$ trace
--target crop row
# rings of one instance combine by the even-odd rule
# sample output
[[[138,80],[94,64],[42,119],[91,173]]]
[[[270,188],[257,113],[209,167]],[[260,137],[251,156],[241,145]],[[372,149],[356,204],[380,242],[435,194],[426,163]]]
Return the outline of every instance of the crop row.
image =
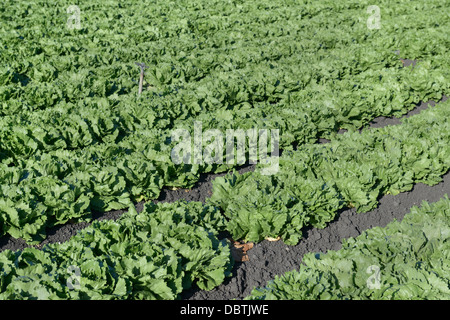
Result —
[[[265,175],[261,173],[264,164],[258,164],[254,172],[228,174],[213,181],[213,195],[207,200],[210,204],[220,207],[229,220],[228,229],[236,239],[245,239],[249,241],[259,241],[267,237],[281,236],[285,243],[296,244],[301,237],[303,227],[310,225],[321,228],[334,218],[339,209],[346,207],[356,207],[359,212],[366,212],[376,207],[379,196],[386,194],[397,194],[411,189],[414,184],[420,182],[433,185],[441,181],[441,176],[450,169],[450,127],[447,120],[450,115],[450,101],[447,100],[414,116],[402,120],[402,125],[356,131],[350,131],[338,136],[331,143],[302,145],[298,150],[283,153],[279,160],[279,171],[273,175]]]
[[[359,128],[377,116],[400,115],[422,100],[439,99],[448,89],[450,76],[443,66],[448,65],[447,38],[439,35],[449,26],[439,1],[416,4],[414,11],[402,2],[392,5],[384,2],[383,29],[370,31],[365,24],[365,4],[305,3],[301,5],[289,2],[279,5],[268,2],[218,4],[214,10],[209,0],[197,4],[187,1],[161,5],[147,3],[149,10],[131,18],[129,13],[137,11],[133,3],[90,3],[80,4],[84,28],[68,30],[63,5],[55,6],[46,0],[23,6],[16,2],[8,4],[8,10],[0,12],[3,19],[12,23],[0,31],[5,45],[0,54],[1,66],[0,171],[2,194],[0,201],[0,233],[22,238],[31,243],[43,240],[46,228],[73,219],[89,218],[91,212],[126,208],[134,201],[156,199],[163,187],[192,187],[201,172],[228,170],[235,165],[175,165],[169,156],[174,144],[170,137],[175,128],[186,128],[193,133],[194,120],[201,121],[204,129],[280,129],[280,147],[286,150],[293,149],[293,144],[313,143],[320,137],[330,137],[340,128]],[[136,60],[150,64],[146,77],[150,88],[139,97],[135,95]],[[402,68],[396,49],[403,55],[420,60],[414,68]],[[425,9],[432,13],[440,24],[425,19],[418,24],[412,23]],[[437,34],[431,45],[421,28]],[[139,30],[132,26],[142,21],[151,21]],[[391,36],[394,28],[402,29],[402,37]],[[417,47],[411,46],[409,40],[418,34]]]
[[[220,232],[230,232],[234,237],[259,240],[266,236],[282,235],[285,242],[293,244],[301,237],[301,229],[308,225],[323,227],[334,215],[336,210],[352,202],[362,211],[370,209],[376,202],[378,193],[395,193],[409,189],[417,181],[433,184],[440,180],[440,174],[449,168],[450,151],[448,144],[450,129],[446,121],[450,111],[450,100],[404,120],[401,125],[344,134],[342,139],[337,139],[329,144],[309,146],[319,152],[293,151],[290,157],[280,159],[280,173],[270,178],[281,176],[279,181],[266,180],[256,172],[245,178],[254,180],[242,185],[241,191],[235,187],[245,179],[235,174],[215,183],[211,203],[220,199],[224,202],[215,206],[198,202],[180,202],[161,204],[146,203],[142,212],[137,213],[133,206],[116,221],[109,220],[97,221],[64,243],[44,245],[41,250],[30,248],[13,252],[8,249],[0,253],[0,299],[38,298],[43,299],[175,299],[184,290],[195,284],[201,289],[211,289],[223,282],[233,266],[228,240],[217,238]],[[333,173],[346,173],[339,179],[332,177]],[[333,161],[340,170],[333,172]],[[258,189],[247,191],[254,185],[259,185]],[[303,165],[309,161],[316,161],[310,166]],[[234,192],[225,193],[227,187]],[[353,159],[341,158],[344,154]],[[246,217],[247,221],[238,221]],[[440,233],[435,238],[439,241]]]
[[[449,90],[448,20],[444,5],[437,0],[420,3],[381,1],[383,28],[371,31],[366,24],[368,2],[260,2],[181,1],[158,4],[149,2],[80,1],[82,28],[70,30],[66,24],[66,2],[37,1],[30,4],[6,0],[7,11],[0,8],[0,19],[9,23],[1,26],[0,81],[0,235],[8,234],[35,244],[45,238],[45,228],[72,220],[89,219],[91,212],[130,208],[118,221],[97,221],[64,244],[45,245],[41,251],[33,248],[0,252],[0,299],[38,298],[54,299],[173,299],[195,282],[201,289],[212,289],[228,277],[233,263],[227,241],[217,238],[220,231],[230,232],[234,239],[258,241],[280,235],[287,244],[297,243],[305,226],[324,227],[342,207],[355,206],[361,212],[371,210],[381,194],[405,192],[417,181],[435,185],[450,166],[449,100],[406,120],[399,126],[355,132],[377,116],[402,115],[421,100],[438,99]],[[235,173],[216,180],[208,206],[200,203],[147,204],[139,215],[134,208],[133,201],[156,199],[163,187],[192,187],[202,172],[228,170],[235,165],[176,164],[171,160],[172,132],[179,127],[194,131],[194,121],[201,121],[204,129],[280,129],[282,154],[277,175],[263,176],[259,170],[242,175]],[[146,91],[136,97],[136,60],[148,63]],[[403,68],[395,49],[404,57],[418,59],[416,67]],[[327,145],[312,144],[322,136],[333,140]],[[341,136],[334,135],[340,127],[351,131]]]
[[[401,222],[395,221],[382,228],[378,227],[367,230],[357,237],[343,240],[342,249],[335,251],[331,250],[326,253],[309,253],[304,256],[298,269],[286,273],[269,282],[265,287],[253,289],[252,293],[245,299],[252,300],[309,300],[320,299],[359,300],[363,299],[384,300],[418,300],[445,300],[450,298],[450,269],[448,264],[450,251],[448,239],[450,232],[450,199],[446,196],[437,202],[431,203],[423,202],[420,208],[415,205]]]
[[[190,203],[179,202],[161,205],[147,204],[141,213],[131,210],[122,216],[117,222],[112,220],[95,222],[65,243],[45,245],[41,250],[30,248],[14,252],[7,250],[0,253],[0,299],[175,299],[182,290],[188,288],[195,282],[198,287],[204,289],[211,289],[221,283],[230,272],[232,264],[229,247],[225,240],[218,240],[217,232],[224,224],[223,218],[216,208],[204,206],[200,203]]]

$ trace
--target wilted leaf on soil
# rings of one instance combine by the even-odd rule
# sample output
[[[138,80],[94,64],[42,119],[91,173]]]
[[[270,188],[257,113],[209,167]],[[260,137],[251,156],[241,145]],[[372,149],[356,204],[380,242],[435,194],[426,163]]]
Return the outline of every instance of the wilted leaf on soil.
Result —
[[[241,244],[239,241],[235,241],[231,239],[230,238],[231,245],[232,243],[231,252],[232,256],[235,261],[243,262],[249,260],[247,253],[247,251],[253,248],[254,244],[253,242],[249,242]]]

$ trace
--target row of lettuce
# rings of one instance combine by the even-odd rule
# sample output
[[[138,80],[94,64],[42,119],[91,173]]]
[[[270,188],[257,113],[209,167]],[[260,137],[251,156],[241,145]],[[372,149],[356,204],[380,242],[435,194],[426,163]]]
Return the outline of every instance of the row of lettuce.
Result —
[[[64,244],[48,244],[41,250],[30,248],[15,252],[5,251],[0,254],[0,299],[174,299],[194,283],[201,289],[212,289],[228,277],[233,263],[226,240],[218,240],[215,230],[223,228],[223,218],[215,208],[196,203],[180,202],[160,205],[148,204],[140,214],[131,210],[117,221],[103,221],[95,223]],[[312,299],[448,299],[450,295],[449,243],[450,227],[450,200],[447,195],[439,201],[431,204],[423,202],[421,208],[414,206],[401,222],[395,221],[386,226],[369,229],[356,238],[350,238],[343,241],[342,249],[325,253],[309,253],[305,255],[299,268],[277,277],[262,288],[256,288],[245,299],[254,300],[293,299],[297,300]]]
[[[248,241],[260,241],[267,237],[281,237],[287,244],[296,244],[302,236],[302,231],[306,225],[321,228],[333,219],[339,210],[345,207],[356,207],[358,212],[366,212],[376,207],[379,197],[386,194],[395,195],[402,192],[411,190],[414,184],[420,182],[433,186],[442,180],[442,175],[450,170],[450,126],[448,122],[450,115],[450,99],[415,115],[401,120],[403,124],[359,131],[350,131],[338,136],[329,143],[304,145],[297,150],[283,153],[279,159],[279,171],[272,175],[265,175],[260,172],[264,165],[259,165],[255,171],[242,174],[235,172],[213,180],[213,195],[206,200],[211,204],[221,208],[228,220],[228,228],[234,239],[244,239]]]
[[[286,242],[295,244],[301,236],[301,230],[305,225],[322,226],[333,218],[337,211],[344,206],[355,206],[361,211],[368,211],[376,205],[378,196],[388,193],[395,194],[410,189],[414,183],[421,182],[430,184],[437,183],[449,167],[450,151],[450,129],[446,120],[450,115],[448,100],[415,116],[405,119],[402,125],[370,130],[352,131],[339,135],[329,144],[304,144],[295,151],[285,150],[279,159],[279,172],[274,175],[263,175],[259,170],[241,175],[237,173],[217,179],[213,185],[213,195],[209,201],[222,209],[229,220],[229,229],[235,238],[257,241],[269,236],[281,235]],[[139,153],[118,152],[101,145],[90,152],[91,162],[62,150],[36,157],[33,161],[21,162],[22,166],[9,166],[3,163],[0,205],[0,220],[4,233],[36,243],[45,238],[45,230],[50,226],[66,223],[69,219],[89,219],[92,210],[101,211],[127,208],[136,200],[144,198],[155,198],[168,180],[177,178],[180,186],[187,180],[194,183],[198,177],[201,165],[176,165],[170,160],[170,150],[159,151],[156,142],[153,147]],[[166,160],[158,165],[148,161],[146,153]],[[191,169],[190,175],[180,175],[187,166]]]
[[[397,221],[391,222],[385,227],[377,227],[364,231],[359,237],[345,239],[340,250],[331,250],[326,253],[309,253],[305,255],[299,268],[276,277],[264,287],[254,289],[245,299],[252,300],[309,300],[315,299],[352,300],[374,299],[399,300],[421,299],[426,300],[448,300],[450,296],[450,267],[448,263],[450,256],[450,199],[446,196],[437,202],[431,204],[424,201],[420,207],[414,206],[401,222]]]
[[[226,241],[217,239],[217,233],[224,225],[224,220],[217,208],[204,206],[200,203],[177,202],[163,205],[147,204],[139,215],[135,210],[130,210],[117,221],[97,221],[65,243],[45,245],[42,249],[30,248],[14,252],[7,250],[0,253],[0,299],[72,299],[76,300],[83,299],[175,299],[185,289],[190,288],[194,281],[199,288],[208,290],[220,284],[231,271],[232,263],[229,246]]]
[[[401,125],[346,133],[328,144],[313,146],[317,152],[293,151],[288,162],[280,158],[280,173],[273,176],[261,176],[257,170],[242,177],[235,173],[214,181],[214,192],[209,201],[216,205],[193,202],[179,202],[167,204],[146,203],[142,212],[137,213],[134,206],[117,221],[96,221],[65,243],[44,245],[40,250],[32,247],[16,251],[6,250],[0,253],[0,299],[174,299],[195,283],[199,288],[209,290],[222,283],[230,273],[233,263],[228,240],[219,238],[219,232],[231,232],[234,238],[259,241],[266,236],[281,235],[286,243],[297,243],[305,226],[324,227],[334,216],[337,210],[353,203],[361,213],[369,210],[375,205],[379,195],[387,193],[395,194],[409,189],[418,181],[435,185],[450,167],[450,128],[446,121],[450,115],[450,101],[448,100],[404,120]],[[279,287],[254,293],[256,298],[290,297],[294,288],[307,278],[308,286],[297,297],[346,298],[438,298],[448,293],[444,285],[449,278],[444,256],[448,245],[448,213],[449,201],[447,197],[438,207],[437,213],[444,209],[446,220],[432,220],[430,216],[418,217],[416,228],[406,219],[401,228],[387,228],[386,237],[379,237],[378,241],[386,241],[387,251],[376,241],[372,250],[368,243],[359,246],[350,240],[351,248],[364,248],[366,256],[378,253],[366,261],[355,252],[359,274],[367,264],[378,266],[383,274],[393,271],[383,284],[389,288],[380,292],[364,291],[362,275],[352,276],[353,264],[347,260],[337,267],[329,260],[319,260],[320,270],[335,268],[324,276],[315,272],[288,276],[288,280],[275,280]],[[417,256],[416,260],[398,256],[398,252]],[[427,222],[422,233],[417,231],[422,220]],[[401,270],[396,269],[400,260],[407,265]],[[253,183],[239,185],[243,180],[251,179]],[[378,236],[384,231],[376,230],[372,232]],[[378,261],[376,257],[386,257],[386,261]],[[433,277],[424,278],[427,273],[434,273]],[[303,164],[312,159],[316,161],[308,165]],[[350,288],[356,283],[355,292]],[[260,188],[247,189],[254,185]],[[280,175],[280,181],[273,180]]]
[[[149,3],[80,1],[83,29],[71,30],[66,27],[66,1],[56,5],[46,0],[25,3],[7,0],[8,10],[0,12],[0,17],[9,24],[0,29],[4,46],[0,53],[0,235],[10,235],[34,245],[46,237],[46,228],[76,220],[90,219],[92,212],[131,208],[119,221],[95,222],[66,243],[0,253],[0,297],[7,299],[31,298],[52,299],[173,299],[195,282],[201,289],[211,289],[224,281],[232,266],[228,244],[217,237],[222,230],[231,233],[234,239],[253,241],[280,236],[287,244],[297,244],[305,226],[324,227],[342,208],[355,206],[360,213],[374,208],[380,195],[409,190],[415,182],[437,183],[450,166],[449,100],[404,121],[400,126],[354,131],[378,116],[401,115],[421,100],[440,99],[449,89],[448,21],[442,2],[433,1],[411,4],[403,2],[379,2],[383,12],[382,29],[369,31],[366,24],[368,2],[254,2],[180,1],[161,4]],[[202,122],[203,129],[279,129],[283,152],[276,176],[261,175],[262,164],[254,171],[240,176],[237,172],[216,180],[207,206],[196,202],[165,205],[146,204],[143,212],[137,215],[132,202],[157,198],[163,187],[192,187],[202,172],[230,170],[234,165],[174,164],[169,155],[175,143],[170,136],[175,128],[194,130],[194,120]],[[136,94],[137,61],[144,61],[150,66],[145,77],[151,86],[138,98]],[[396,50],[404,57],[418,59],[416,67],[403,68]],[[312,144],[320,137],[333,139],[329,145]],[[335,134],[340,127],[351,131],[341,136]],[[435,19],[417,19],[432,14]],[[148,10],[137,10],[144,4]]]
[[[170,138],[175,129],[184,128],[194,132],[194,121],[201,121],[203,130],[215,129],[225,133],[227,129],[280,129],[280,148],[293,151],[295,145],[314,143],[319,138],[332,138],[339,128],[359,128],[378,116],[401,115],[422,100],[439,99],[449,90],[447,40],[448,20],[439,0],[416,3],[414,8],[401,1],[394,3],[383,2],[383,28],[371,31],[366,24],[368,3],[338,2],[273,3],[269,1],[253,2],[232,1],[227,4],[209,0],[168,2],[163,4],[123,2],[115,3],[80,2],[83,29],[67,29],[65,10],[70,1],[54,4],[46,0],[29,3],[9,1],[8,10],[0,12],[2,20],[10,22],[0,30],[5,45],[1,52],[0,108],[0,234],[24,239],[29,243],[37,243],[46,237],[46,229],[72,220],[89,219],[92,212],[127,208],[133,201],[156,199],[164,187],[191,188],[203,172],[222,172],[235,166],[226,164],[175,165],[169,154],[176,143]],[[149,67],[146,78],[151,87],[138,98],[136,93],[138,70],[134,61],[144,61]],[[399,57],[418,59],[416,67],[403,68]],[[417,19],[426,13],[435,19]],[[137,10],[143,4],[148,10]]]
[[[383,13],[383,28],[371,30],[367,27],[369,1],[336,3],[331,1],[296,3],[289,1],[275,3],[268,1],[253,3],[234,1],[226,4],[213,0],[192,1],[188,0],[158,4],[145,1],[139,4],[128,1],[121,3],[83,1],[79,3],[84,25],[83,30],[71,30],[66,27],[64,10],[70,5],[70,1],[62,1],[55,7],[51,1],[43,0],[25,3],[9,0],[5,4],[9,9],[2,12],[2,20],[9,22],[8,26],[1,30],[5,45],[0,56],[1,61],[2,115],[10,115],[57,106],[60,102],[77,102],[89,96],[116,98],[136,90],[136,67],[133,60],[140,59],[150,66],[146,75],[157,96],[149,95],[155,100],[159,94],[181,93],[184,97],[170,103],[168,114],[181,102],[186,109],[185,113],[197,114],[227,107],[233,109],[245,107],[246,103],[280,100],[315,83],[324,85],[369,71],[390,73],[400,65],[394,51],[399,50],[402,58],[433,60],[433,65],[445,65],[448,40],[444,37],[448,25],[441,1],[423,1],[412,7],[401,1],[379,3]],[[442,85],[439,78],[430,76],[415,82],[416,89]],[[421,15],[432,15],[433,19],[417,19],[413,24],[410,19]],[[148,10],[137,10],[143,4]],[[372,76],[384,78],[385,73]],[[379,84],[374,82],[374,88],[379,90]],[[361,81],[353,81],[357,86]],[[165,104],[159,99],[158,104]]]

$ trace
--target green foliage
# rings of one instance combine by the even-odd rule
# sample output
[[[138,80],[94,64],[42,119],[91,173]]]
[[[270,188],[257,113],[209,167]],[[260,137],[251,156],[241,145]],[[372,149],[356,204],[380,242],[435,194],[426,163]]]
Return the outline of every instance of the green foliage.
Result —
[[[163,187],[191,188],[204,172],[222,172],[234,168],[235,164],[174,164],[170,156],[175,143],[170,136],[176,128],[185,128],[193,135],[195,121],[201,121],[204,129],[279,129],[283,152],[278,175],[265,177],[260,172],[228,176],[215,182],[211,202],[223,211],[193,203],[176,206],[146,206],[147,219],[131,214],[119,222],[97,223],[65,245],[1,253],[1,297],[94,299],[99,298],[173,298],[193,282],[208,290],[221,282],[228,271],[226,246],[215,238],[218,231],[228,230],[236,239],[259,240],[280,235],[287,244],[298,243],[304,226],[324,227],[344,206],[356,206],[359,211],[371,210],[381,194],[405,191],[417,182],[435,184],[449,167],[448,102],[434,111],[407,119],[402,126],[371,132],[355,133],[377,116],[401,116],[421,101],[436,100],[449,93],[449,20],[445,4],[440,0],[414,1],[378,1],[382,12],[382,29],[367,29],[367,8],[371,1],[247,1],[189,0],[158,2],[152,1],[79,1],[81,30],[66,27],[70,14],[66,11],[73,1],[28,1],[4,0],[0,9],[0,187],[0,236],[9,235],[35,245],[46,237],[45,228],[72,221],[89,220],[92,212],[129,208],[136,201],[157,199]],[[84,280],[80,290],[66,289],[67,269],[73,265],[80,269]],[[139,71],[135,65],[136,61],[147,63],[143,94],[137,96]],[[400,57],[418,60],[416,67],[403,67],[395,50],[400,50]],[[314,145],[320,137],[334,140],[329,146]],[[339,129],[351,130],[342,137],[335,135]],[[139,220],[158,231],[151,233]],[[131,237],[125,239],[119,229]]]
[[[45,245],[41,250],[30,248],[14,252],[7,250],[0,253],[0,299],[176,299],[183,289],[189,289],[194,283],[201,289],[210,290],[224,281],[225,277],[230,275],[232,264],[228,242],[217,238],[219,230],[223,230],[224,224],[222,215],[213,207],[204,206],[200,203],[177,202],[172,204],[146,204],[142,212],[138,213],[133,207],[118,220],[97,221],[63,244],[55,244]]]
[[[406,119],[399,125],[361,131],[351,131],[338,136],[328,144],[305,145],[294,151],[283,153],[279,160],[279,172],[271,176],[261,174],[260,170],[264,165],[257,165],[255,172],[249,172],[242,175],[236,172],[214,180],[212,197],[207,200],[210,204],[220,207],[229,220],[227,228],[236,239],[244,238],[249,241],[260,241],[267,237],[281,236],[287,244],[296,244],[302,236],[302,228],[307,225],[322,228],[333,219],[339,210],[345,207],[356,207],[358,212],[366,212],[376,207],[380,196],[386,194],[397,194],[411,189],[414,183],[420,182],[433,185],[441,181],[442,175],[450,169],[450,127],[447,120],[450,116],[450,101],[448,100],[418,114]]]
[[[131,201],[156,199],[163,187],[192,187],[203,172],[223,172],[236,165],[175,165],[169,155],[175,143],[170,141],[171,132],[178,128],[187,128],[192,136],[195,120],[202,121],[203,129],[280,129],[280,147],[285,150],[315,142],[319,137],[332,138],[339,128],[356,129],[370,122],[374,117],[404,114],[422,100],[438,99],[449,90],[448,55],[448,21],[442,1],[422,1],[411,4],[401,1],[381,2],[382,28],[374,31],[367,28],[369,1],[276,2],[265,0],[254,2],[231,1],[226,3],[214,0],[153,2],[79,1],[81,30],[68,28],[70,1],[60,1],[57,5],[47,0],[28,2],[5,0],[4,7],[9,9],[0,11],[2,48],[0,58],[0,183],[25,188],[37,178],[46,176],[47,183],[74,189],[81,200],[91,199],[84,215],[75,210],[71,219],[87,218],[92,210],[126,209]],[[26,233],[2,224],[0,233],[14,233],[30,242],[39,240],[45,233],[46,224],[63,223],[67,218],[53,218],[58,209],[47,202],[48,208],[39,222],[32,217],[20,226],[30,225]],[[146,62],[145,89],[141,96],[137,95],[138,70],[135,61]],[[277,218],[277,225],[252,227],[272,234],[280,232],[281,218]],[[400,57],[419,59],[415,67],[403,68],[396,51],[400,49]],[[367,207],[372,205],[356,187],[348,193]],[[336,193],[335,187],[327,182],[327,191],[317,199],[318,204]],[[12,207],[20,207],[20,203],[2,194],[0,198]],[[368,173],[366,184],[374,188],[370,197],[375,197],[377,186]],[[266,216],[278,208],[268,204]],[[433,20],[417,18],[421,15],[433,16]],[[1,213],[0,224],[9,219]],[[62,199],[67,193],[54,194]],[[292,218],[285,212],[286,221]],[[330,215],[327,208],[322,215]]]
[[[325,253],[309,253],[305,255],[299,268],[277,277],[263,288],[255,288],[246,299],[253,300],[273,300],[346,299],[403,300],[418,299],[423,300],[450,299],[449,241],[450,231],[450,201],[447,196],[435,203],[423,202],[421,207],[414,206],[401,222],[395,221],[383,228],[379,227],[369,229],[356,238],[350,238],[343,241],[342,249]]]

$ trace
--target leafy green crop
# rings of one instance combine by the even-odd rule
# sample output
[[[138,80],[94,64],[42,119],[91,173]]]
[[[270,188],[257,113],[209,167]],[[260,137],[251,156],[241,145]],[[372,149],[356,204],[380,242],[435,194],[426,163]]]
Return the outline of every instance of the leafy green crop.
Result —
[[[277,277],[263,288],[255,288],[246,299],[265,300],[279,299],[288,300],[331,299],[398,299],[402,300],[419,299],[450,299],[449,241],[450,233],[450,199],[446,196],[439,201],[431,204],[423,202],[421,207],[414,206],[401,222],[395,220],[383,228],[377,227],[366,231],[356,238],[350,238],[343,241],[342,249],[325,253],[308,253],[303,257],[303,261],[298,270],[294,270]]]
[[[4,0],[0,8],[0,236],[9,235],[35,245],[46,237],[46,228],[75,220],[90,220],[92,212],[131,208],[119,221],[96,222],[66,243],[43,246],[42,250],[30,249],[0,252],[0,299],[172,299],[195,282],[201,289],[213,289],[228,275],[232,263],[226,241],[217,239],[218,231],[229,231],[235,239],[259,240],[280,235],[286,243],[298,243],[304,226],[324,227],[342,207],[355,206],[360,212],[374,208],[380,195],[408,190],[415,182],[436,183],[450,166],[448,102],[403,122],[402,126],[355,133],[377,116],[401,116],[421,101],[441,99],[450,90],[449,20],[445,4],[440,0],[418,1],[378,1],[382,14],[382,29],[371,30],[367,26],[369,1],[293,1],[189,0],[158,2],[150,1],[79,1],[81,29],[69,29],[67,8],[72,2]],[[278,175],[264,176],[259,173],[235,174],[215,181],[212,202],[216,207],[181,202],[171,205],[147,205],[139,215],[132,208],[136,201],[157,199],[163,187],[192,188],[202,173],[230,171],[235,164],[174,164],[170,156],[175,143],[170,137],[174,129],[183,128],[193,134],[196,121],[201,121],[203,129],[280,129],[280,147],[284,150]],[[145,91],[137,96],[137,61],[147,63]],[[404,67],[399,58],[418,59],[416,67]],[[334,140],[328,145],[314,145],[320,137]],[[336,136],[339,129],[351,130],[343,136]]]
[[[67,28],[69,1],[59,1],[57,5],[47,0],[29,2],[5,0],[0,15],[0,179],[0,185],[15,185],[25,196],[21,199],[0,193],[1,202],[7,204],[0,214],[0,234],[12,234],[34,244],[43,239],[47,227],[71,219],[88,219],[90,212],[127,208],[132,201],[156,199],[163,187],[192,187],[202,172],[224,172],[235,165],[174,165],[170,158],[171,132],[177,128],[187,128],[192,134],[195,121],[202,121],[203,129],[280,129],[280,148],[292,150],[293,146],[314,143],[319,137],[333,138],[339,128],[356,129],[368,123],[375,117],[404,114],[422,100],[439,99],[449,91],[448,19],[443,1],[381,1],[382,29],[367,29],[369,1],[277,1],[260,0],[255,2],[203,0],[168,1],[163,3],[123,1],[79,1],[81,30]],[[66,214],[59,213],[69,192],[57,191],[54,203],[45,196],[53,192],[45,186],[35,187],[43,176],[48,186],[57,185],[63,190],[73,190],[71,197],[83,202]],[[138,97],[136,61],[145,62],[149,67],[146,71],[146,90]],[[417,66],[404,68],[395,50],[400,50],[401,57],[419,59]],[[23,207],[22,200],[28,207],[17,221],[6,213]],[[328,183],[320,202],[334,194],[334,187]],[[45,207],[33,208],[32,200],[46,198]],[[274,234],[280,230],[280,219],[274,227],[261,226]]]
[[[346,207],[355,207],[360,212],[367,212],[377,205],[379,196],[386,194],[397,194],[411,189],[414,183],[420,182],[433,185],[441,181],[441,176],[450,169],[450,127],[447,120],[450,116],[450,101],[448,100],[404,120],[402,124],[378,129],[368,129],[361,132],[351,131],[337,137],[329,144],[304,145],[297,150],[283,153],[279,160],[279,172],[272,176],[263,175],[259,172],[263,165],[258,165],[255,172],[248,172],[241,175],[236,172],[214,180],[213,185],[213,193],[208,202],[221,208],[228,219],[227,228],[237,240],[243,238],[249,241],[260,241],[267,237],[281,236],[287,244],[296,244],[302,235],[302,228],[307,225],[322,228],[333,219],[339,209]]]
[[[190,288],[194,283],[201,289],[209,290],[223,282],[226,276],[230,275],[232,264],[229,247],[226,240],[218,240],[218,230],[223,230],[224,221],[219,211],[215,208],[196,203],[177,202],[172,204],[145,204],[143,212],[137,213],[133,207],[117,221],[97,221],[63,244],[52,244],[43,246],[41,250],[30,248],[14,252],[7,250],[0,253],[0,299],[176,299],[183,289]]]

